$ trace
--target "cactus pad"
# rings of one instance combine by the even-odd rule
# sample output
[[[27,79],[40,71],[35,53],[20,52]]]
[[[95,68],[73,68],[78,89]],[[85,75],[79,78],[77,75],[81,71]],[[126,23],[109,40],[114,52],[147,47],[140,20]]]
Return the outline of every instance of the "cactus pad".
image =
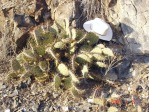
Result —
[[[19,63],[16,59],[12,59],[14,60],[11,60],[11,66],[13,71],[17,71],[21,69],[21,65]]]
[[[86,54],[79,54],[78,56],[77,54],[76,60],[77,62],[83,64],[87,63],[91,63],[91,58]]]
[[[96,62],[97,66],[102,68],[106,68],[107,66],[105,63],[101,62]]]
[[[54,47],[58,49],[62,49],[66,48],[66,47],[65,43],[61,42],[56,42],[54,45]]]
[[[102,51],[104,55],[105,53],[105,55],[113,57],[114,55],[113,51],[111,49],[107,48],[103,48]]]
[[[40,69],[43,71],[47,71],[48,70],[48,66],[49,66],[47,61],[40,61],[39,64]]]
[[[54,85],[55,89],[58,89],[60,87],[61,83],[61,79],[59,75],[55,75],[54,78]]]
[[[102,54],[102,51],[100,47],[96,46],[91,52],[92,53],[98,54]]]
[[[69,74],[69,72],[68,67],[64,64],[62,63],[58,65],[58,69],[59,73],[65,76],[68,76]]]
[[[87,34],[86,41],[89,45],[93,45],[97,43],[99,39],[99,37],[95,34],[90,32]]]
[[[65,89],[68,89],[72,87],[72,84],[71,77],[67,77],[69,78],[64,79],[64,83],[63,84]]]
[[[36,77],[38,77],[43,75],[43,73],[39,66],[34,66],[32,67],[30,72]]]

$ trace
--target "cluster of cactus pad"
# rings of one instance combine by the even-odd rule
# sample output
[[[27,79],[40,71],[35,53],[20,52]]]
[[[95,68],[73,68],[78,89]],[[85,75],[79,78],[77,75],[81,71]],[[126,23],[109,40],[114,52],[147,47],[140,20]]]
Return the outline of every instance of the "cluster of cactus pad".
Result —
[[[99,80],[101,77],[100,71],[107,68],[108,66],[107,61],[109,57],[113,57],[114,55],[111,49],[110,49],[102,44],[98,43],[99,38],[93,33],[86,33],[83,31],[78,29],[64,28],[61,27],[55,23],[51,26],[52,27],[46,29],[46,30],[41,27],[38,27],[31,32],[31,35],[27,43],[27,47],[21,52],[17,54],[16,58],[11,61],[11,65],[12,69],[11,73],[8,76],[9,79],[22,79],[31,77],[32,79],[42,83],[43,82],[47,81],[52,79],[53,81],[54,86],[56,89],[60,88],[67,89],[71,88],[74,95],[78,94],[77,88],[76,88],[74,83],[79,83],[81,79],[85,79],[90,78],[95,80]]]

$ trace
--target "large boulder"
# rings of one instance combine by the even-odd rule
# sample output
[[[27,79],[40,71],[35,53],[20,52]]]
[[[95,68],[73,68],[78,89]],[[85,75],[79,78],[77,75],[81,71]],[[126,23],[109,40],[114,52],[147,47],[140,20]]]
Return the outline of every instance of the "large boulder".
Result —
[[[122,29],[122,31],[124,35],[125,42],[127,49],[128,50],[135,54],[148,54],[149,52],[149,46],[148,48],[149,42],[149,7],[149,2],[146,0],[117,0],[117,2],[114,6],[110,7],[109,10],[110,16],[108,16],[109,21],[116,25],[116,24],[120,24]]]

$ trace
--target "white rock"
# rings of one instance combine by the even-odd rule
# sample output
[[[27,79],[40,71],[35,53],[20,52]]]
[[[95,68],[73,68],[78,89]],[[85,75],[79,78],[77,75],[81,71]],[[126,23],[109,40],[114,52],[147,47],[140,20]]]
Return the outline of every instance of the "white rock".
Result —
[[[63,106],[62,108],[64,112],[70,111],[69,110],[68,106]]]
[[[93,99],[88,99],[87,102],[89,103],[93,103]]]
[[[132,73],[132,76],[135,77],[136,76],[136,72],[135,69]]]
[[[6,109],[5,112],[11,112],[10,109]]]

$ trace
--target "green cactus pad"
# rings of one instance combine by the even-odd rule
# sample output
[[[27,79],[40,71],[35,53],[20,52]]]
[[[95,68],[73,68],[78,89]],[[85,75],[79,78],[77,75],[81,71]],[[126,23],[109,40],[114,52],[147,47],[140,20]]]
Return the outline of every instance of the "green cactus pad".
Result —
[[[93,54],[93,59],[98,61],[102,61],[106,60],[106,57],[104,55],[100,54]]]
[[[83,64],[87,63],[91,63],[91,59],[88,55],[84,54],[79,54],[78,56],[77,54],[76,60],[77,62]]]
[[[67,66],[65,64],[61,63],[62,64],[59,64],[57,68],[58,68],[59,73],[65,76],[68,76],[69,75],[69,71]]]
[[[73,54],[75,52],[76,48],[75,46],[71,48],[70,49],[70,54]]]
[[[64,81],[63,85],[65,89],[68,89],[72,87],[71,77],[68,77],[64,79]]]
[[[33,65],[26,63],[25,64],[24,62],[23,67],[25,71],[26,72],[30,72],[33,66]]]
[[[101,62],[96,62],[97,66],[101,68],[106,68],[107,66],[105,63]]]
[[[65,31],[61,31],[61,33],[57,36],[62,39],[66,39],[69,38],[69,37],[68,33],[67,35]],[[71,39],[72,38],[70,38],[70,39]]]
[[[102,44],[98,44],[97,46],[102,49],[106,47]]]
[[[11,64],[12,70],[16,72],[21,69],[21,65],[19,63],[16,59],[12,59],[14,60],[11,60]]]
[[[39,66],[34,66],[32,67],[30,72],[36,77],[39,77],[43,75],[43,73]]]
[[[70,52],[71,54],[75,52],[76,48],[76,42],[75,41],[71,43],[70,44]]]
[[[100,81],[99,80],[101,81],[102,79],[102,75],[100,74],[96,74],[98,73],[94,74],[96,73],[90,73],[88,74],[89,78],[90,78],[94,80]]]
[[[79,83],[79,79],[77,77],[72,71],[69,71],[71,78],[72,82]]]
[[[50,33],[43,34],[43,38],[44,37],[42,45],[52,44],[53,42],[56,38],[55,34],[48,32]]]
[[[49,32],[51,32],[55,34],[58,34],[59,32],[59,30],[57,24],[56,25],[55,21],[49,30]]]
[[[39,64],[40,69],[43,71],[47,71],[49,66],[48,62],[46,61],[40,61]]]
[[[81,71],[83,76],[86,77],[87,73],[88,75],[89,70],[88,65],[83,65],[83,67]]]
[[[21,78],[23,79],[31,77],[33,75],[29,72],[25,72],[27,73],[22,74]]]
[[[77,35],[76,30],[77,29],[71,29],[71,37],[74,41],[75,40]]]
[[[86,37],[86,41],[89,45],[93,45],[97,43],[99,39],[99,38],[96,34],[89,32]]]
[[[34,49],[34,53],[40,56],[44,56],[45,54],[45,47],[43,46],[40,46],[32,48]]]
[[[49,75],[48,75],[44,73],[42,76],[35,77],[35,79],[39,82],[44,82],[48,80],[49,79]]]
[[[94,103],[100,105],[100,106],[104,106],[105,104],[105,99],[103,98],[94,98],[93,101]]]
[[[79,93],[75,88],[76,87],[72,87],[71,90],[72,95],[77,98],[80,98],[80,94]]]
[[[61,83],[61,79],[59,75],[55,75],[54,78],[54,85],[55,89],[58,89],[60,87]]]
[[[9,74],[8,73],[7,79],[14,79],[18,78],[18,74],[14,72],[13,72]]]
[[[55,48],[60,49],[65,49],[66,47],[65,43],[61,42],[56,42],[54,45]]]
[[[65,25],[65,30],[67,35],[68,33],[69,37],[71,36],[70,32],[71,34],[69,24],[69,19],[67,18],[64,19]]]
[[[38,45],[45,45],[45,46],[49,44],[50,46],[56,38],[56,37],[55,33],[51,32],[46,32],[48,33],[41,33],[38,38]]]
[[[65,38],[67,37],[63,38],[60,40],[66,44],[67,43],[68,44],[74,41],[70,38]]]
[[[100,47],[96,46],[97,47],[93,48],[94,49],[90,52],[93,53],[98,54],[102,54],[102,49]]]
[[[25,61],[23,53],[21,53],[16,56],[16,60],[21,64],[21,63],[25,63]]]
[[[22,52],[24,55],[24,56],[30,59],[35,59],[36,57],[33,52],[32,50],[25,50]]]
[[[109,48],[103,48],[102,50],[103,54],[109,56],[113,57],[114,55],[113,51]]]
[[[79,30],[76,30],[76,36],[75,40],[77,40],[77,41],[81,39],[85,34],[85,32],[81,30],[77,29]]]
[[[34,38],[30,37],[28,43],[27,42],[28,46],[29,46],[33,48],[37,45]]]
[[[89,45],[84,44],[84,45],[81,46],[79,50],[79,52],[90,52],[92,49],[93,48]]]

